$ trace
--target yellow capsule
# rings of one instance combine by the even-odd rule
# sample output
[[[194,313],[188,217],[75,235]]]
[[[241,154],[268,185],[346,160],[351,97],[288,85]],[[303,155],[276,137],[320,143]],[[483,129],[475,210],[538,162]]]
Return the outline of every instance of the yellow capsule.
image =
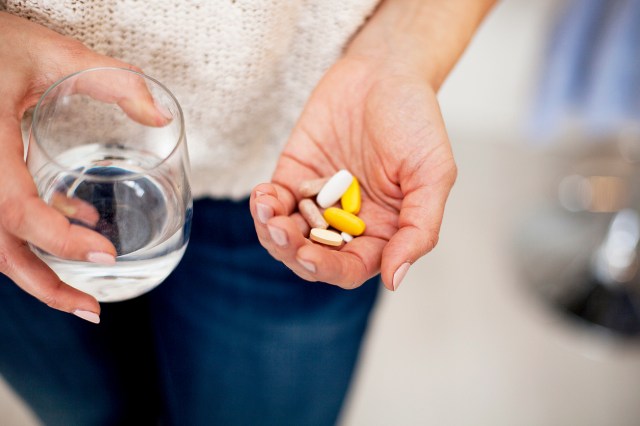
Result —
[[[359,182],[354,176],[350,185],[344,194],[342,195],[341,200],[342,209],[349,213],[358,214],[360,210],[361,204],[361,196]]]
[[[330,226],[340,231],[345,232],[353,236],[359,236],[365,231],[365,225],[364,221],[353,214],[338,208],[330,207],[325,210],[323,216]]]

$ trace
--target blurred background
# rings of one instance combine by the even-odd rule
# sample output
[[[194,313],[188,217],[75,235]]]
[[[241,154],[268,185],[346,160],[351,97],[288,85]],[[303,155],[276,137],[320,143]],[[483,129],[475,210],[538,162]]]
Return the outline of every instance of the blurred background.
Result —
[[[438,249],[413,265],[398,293],[383,293],[368,333],[354,385],[341,420],[342,426],[409,425],[541,425],[640,425],[640,303],[636,253],[640,236],[638,181],[640,141],[637,125],[615,101],[632,99],[639,90],[640,72],[634,80],[615,79],[619,61],[640,71],[639,39],[624,34],[624,17],[634,24],[638,0],[580,1],[583,5],[567,12],[566,3],[551,0],[504,0],[497,6],[442,89],[439,99],[459,166],[459,177],[449,200]],[[23,426],[38,424],[22,403],[0,380],[0,425]],[[578,47],[586,52],[603,39],[616,43],[616,37],[626,42],[621,50],[602,48],[619,56],[570,55]],[[602,82],[578,71],[597,68],[610,77]],[[573,82],[596,81],[586,96]],[[571,110],[566,105],[583,100],[591,106],[584,111]],[[582,33],[592,38],[572,46]]]

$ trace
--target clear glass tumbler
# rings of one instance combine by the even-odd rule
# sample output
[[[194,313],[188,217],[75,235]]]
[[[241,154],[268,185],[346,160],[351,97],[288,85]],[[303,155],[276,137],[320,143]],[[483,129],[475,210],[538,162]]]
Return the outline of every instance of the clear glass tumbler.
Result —
[[[58,258],[32,245],[32,250],[55,271],[63,281],[95,297],[102,302],[120,301],[141,295],[160,284],[179,263],[188,243],[192,213],[192,199],[189,181],[189,163],[182,112],[178,101],[160,82],[135,71],[116,68],[97,68],[82,71],[64,78],[53,85],[45,92],[34,110],[29,140],[27,164],[42,198],[74,224],[87,227],[103,235],[113,243],[117,252],[116,265],[104,265]]]

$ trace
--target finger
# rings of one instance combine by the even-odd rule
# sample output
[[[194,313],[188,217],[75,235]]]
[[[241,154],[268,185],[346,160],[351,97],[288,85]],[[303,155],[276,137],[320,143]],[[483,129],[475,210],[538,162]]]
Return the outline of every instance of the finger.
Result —
[[[287,209],[280,200],[276,186],[267,183],[258,185],[252,192],[250,198],[250,207],[257,230],[262,225],[266,224],[267,220],[276,215],[286,214]],[[306,221],[298,212],[290,214],[290,216],[298,226],[302,234],[308,235],[310,229],[309,225]],[[264,195],[269,195],[272,197],[261,197]]]
[[[288,211],[296,211],[297,203],[302,197],[299,192],[299,186],[302,182],[323,177],[331,176],[336,171],[326,171],[319,175],[321,171],[313,168],[314,164],[305,164],[301,159],[295,158],[290,154],[282,154],[279,160],[272,179],[273,184],[278,192],[278,195]],[[301,139],[296,140],[298,143]],[[294,137],[293,135],[290,144]]]
[[[100,306],[96,299],[62,282],[51,269],[33,254],[26,244],[14,238],[5,235],[0,241],[0,272],[6,275],[26,292],[50,307],[58,310],[74,314],[82,318],[95,323],[99,322]]]
[[[299,276],[309,281],[316,281],[312,274],[297,260],[296,255],[299,249],[304,246],[312,245],[313,243],[304,236],[295,220],[287,216],[276,216],[268,221],[267,226],[268,232],[268,236],[263,244],[274,258],[282,262],[290,269]]]
[[[27,241],[56,256],[77,260],[85,260],[109,264],[115,263],[116,249],[106,237],[81,226],[73,225],[58,211],[47,205],[38,196],[33,180],[24,163],[22,151],[22,143],[19,127],[11,126],[11,118],[0,122],[0,145],[5,148],[4,155],[0,156],[0,168],[11,185],[3,183],[0,187],[0,225],[4,230],[21,239]]]
[[[282,240],[273,241],[273,232],[275,232],[275,238],[284,237],[279,231],[270,231],[267,224],[270,219],[276,216],[289,216],[293,212],[282,201],[282,194],[286,198],[286,191],[280,187],[280,191],[278,191],[279,186],[268,183],[264,183],[255,187],[250,198],[250,209],[258,237],[262,245],[273,255],[275,254],[275,246],[285,244]],[[304,230],[299,228],[300,232],[304,232]],[[300,223],[297,219],[295,223]]]
[[[87,73],[74,77],[75,81],[71,92],[85,94],[102,102],[119,105],[125,113],[134,120],[145,125],[159,127],[163,126],[170,122],[174,115],[167,104],[155,99],[148,87],[145,79],[141,76],[143,72],[140,68],[114,58],[107,57],[86,49],[80,57],[80,61],[74,64],[70,64],[66,67],[67,75],[90,68],[108,67],[126,69],[134,72],[95,72]]]
[[[79,221],[90,227],[95,227],[100,218],[99,212],[97,210],[94,206],[80,199],[68,197],[62,193],[56,192],[52,197],[51,202],[51,206],[68,218]]]
[[[91,50],[78,41],[63,36],[44,27],[17,17],[5,14],[2,18],[3,32],[5,26],[10,43],[6,46],[13,44],[26,54],[18,55],[18,58],[27,59],[28,67],[20,61],[11,64],[17,73],[16,80],[4,80],[3,104],[7,104],[8,95],[11,91],[20,99],[14,99],[22,111],[34,105],[42,91],[59,79],[79,71],[99,67],[108,67],[123,68],[141,72],[139,68],[116,59],[101,55]],[[127,114],[140,123],[152,126],[163,126],[171,119],[171,113],[160,105],[156,106],[153,98],[142,78],[133,73],[114,73],[106,77],[105,73],[87,74],[78,80],[78,91],[87,94],[105,102],[119,104]],[[12,67],[3,67],[3,72],[7,71],[6,77],[11,77]],[[34,41],[26,48],[19,43],[28,41]],[[8,63],[15,62],[10,55]],[[2,53],[11,53],[10,48]]]
[[[327,247],[314,243],[301,246],[296,255],[296,261],[304,267],[315,280],[337,285],[346,289],[354,289],[378,273],[380,265],[383,249],[386,243],[384,239],[366,236],[362,236],[355,239],[338,250],[327,250]]]
[[[437,244],[446,201],[456,176],[455,166],[452,159],[451,168],[436,185],[424,185],[408,191],[403,199],[398,220],[398,230],[392,237],[384,249],[381,265],[382,281],[389,290],[396,290],[404,278],[410,266],[418,259],[432,250]],[[415,173],[419,174],[423,172],[419,170]]]
[[[251,209],[260,242],[274,258],[281,261],[300,277],[310,281],[321,281],[347,288],[356,288],[379,271],[382,250],[386,242],[382,239],[373,237],[360,237],[351,243],[342,251],[331,250],[327,247],[313,243],[307,239],[308,225],[297,212],[288,217],[282,213],[287,212],[287,208],[280,200],[280,195],[284,192],[278,192],[278,185],[262,184],[255,187],[251,197]]]
[[[269,219],[277,215],[286,215],[286,209],[278,198],[276,188],[270,184],[262,184],[255,187],[250,197],[250,209],[258,237],[263,244],[269,241],[268,231],[266,225]]]
[[[278,197],[276,185],[266,184],[260,184],[254,190],[250,198],[250,208],[257,234],[261,244],[266,248],[273,257],[286,263],[291,263],[297,248],[300,244],[304,244],[306,230],[301,222],[305,221],[297,214],[288,217],[285,206]]]
[[[290,216],[290,217],[297,227],[302,234],[303,236],[308,237],[310,232],[311,227],[308,223],[300,213],[295,213]]]
[[[43,250],[55,256],[73,260],[104,262],[110,264],[115,263],[116,250],[112,243],[104,236],[83,226],[71,224],[66,217],[46,204],[41,198],[33,196],[10,199],[2,205],[2,215],[0,222],[4,229],[22,240],[28,241]]]
[[[259,196],[264,194],[272,196],[278,199],[281,204],[283,209],[281,214],[290,215],[296,210],[297,204],[297,199],[292,187],[277,183],[263,183],[255,187],[253,192]]]
[[[139,74],[142,70],[127,64],[117,61],[110,65],[128,69],[136,72],[104,73],[99,72],[86,74],[78,78],[75,88],[78,93],[83,93],[103,102],[117,104],[132,119],[144,125],[160,127],[171,121],[173,115],[168,108],[155,100],[150,91],[144,78]],[[108,63],[114,60],[107,58]]]
[[[280,200],[282,192],[278,192],[278,185],[262,184],[255,187],[251,197],[251,209],[260,242],[274,258],[281,261],[299,276],[310,281],[321,281],[347,288],[356,288],[379,271],[382,250],[386,242],[382,239],[373,237],[361,237],[344,247],[342,251],[332,250],[328,247],[314,243],[307,239],[308,225],[300,215],[295,213],[288,217],[282,213],[288,210]]]
[[[277,215],[284,215],[285,209],[283,205],[277,198],[277,192],[274,186],[270,184],[260,184],[252,192],[250,199],[250,210],[259,241],[264,248],[268,251],[270,255],[277,259],[275,249],[278,244],[285,244],[280,240],[274,241],[267,224],[270,219]],[[284,235],[276,230],[275,238],[278,238]]]

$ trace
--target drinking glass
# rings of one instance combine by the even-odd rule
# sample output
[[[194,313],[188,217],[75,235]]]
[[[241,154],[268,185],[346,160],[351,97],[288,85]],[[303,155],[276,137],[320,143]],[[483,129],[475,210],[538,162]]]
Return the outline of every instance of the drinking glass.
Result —
[[[96,68],[82,71],[61,79],[45,92],[34,110],[30,131],[27,164],[42,199],[67,217],[70,223],[90,228],[108,238],[116,248],[116,264],[104,265],[60,258],[32,245],[32,250],[65,282],[95,297],[100,302],[120,301],[141,295],[160,284],[179,263],[188,243],[192,213],[192,199],[189,180],[189,162],[181,107],[173,94],[157,80],[131,70],[115,68]]]

